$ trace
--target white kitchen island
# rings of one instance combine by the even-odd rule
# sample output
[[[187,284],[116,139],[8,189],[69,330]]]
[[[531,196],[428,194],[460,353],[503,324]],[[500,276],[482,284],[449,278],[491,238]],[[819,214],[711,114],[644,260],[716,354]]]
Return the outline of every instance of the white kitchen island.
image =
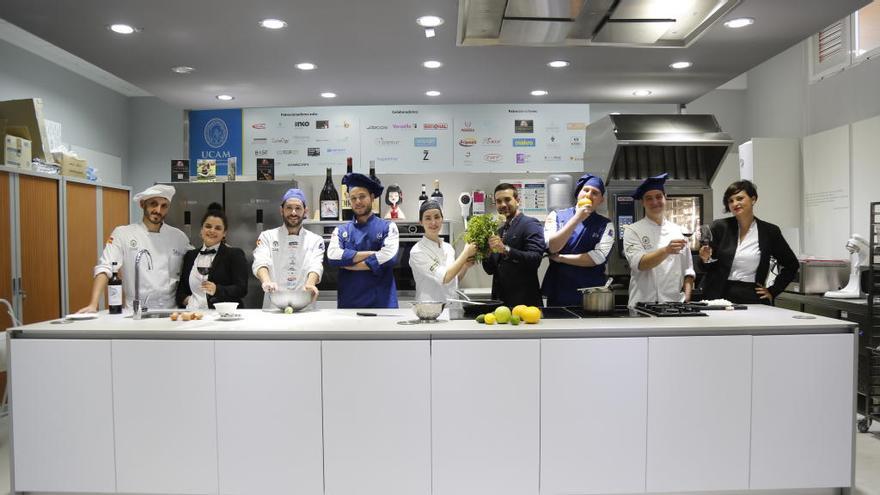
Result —
[[[408,309],[370,311],[391,316],[358,317],[353,310],[322,310],[290,315],[245,311],[243,320],[220,323],[211,312],[201,321],[140,320],[109,315],[69,324],[39,323],[9,330],[13,493],[253,494],[508,495],[796,490],[800,493],[832,493],[852,486],[854,454],[855,341],[853,324],[769,307],[752,305],[746,311],[711,311],[708,317],[545,320],[536,325],[481,325],[469,320],[405,326],[396,322],[414,317]]]

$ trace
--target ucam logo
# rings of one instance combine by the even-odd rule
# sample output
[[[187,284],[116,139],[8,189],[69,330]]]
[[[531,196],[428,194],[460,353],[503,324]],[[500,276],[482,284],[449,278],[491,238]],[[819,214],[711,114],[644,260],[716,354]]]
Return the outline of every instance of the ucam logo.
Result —
[[[514,138],[512,141],[514,147],[535,147],[536,143],[536,138]]]
[[[308,121],[298,121],[293,125],[296,127],[308,127],[310,126],[310,122]]]
[[[414,140],[414,147],[437,147],[437,137],[415,137]]]
[[[477,139],[472,137],[468,138],[463,138],[459,140],[459,145],[463,147],[468,147],[475,146],[477,143]]]
[[[250,126],[254,129],[266,129],[266,124],[264,123],[255,123]]]
[[[226,123],[221,119],[216,117],[209,120],[205,125],[203,134],[206,144],[213,148],[218,148],[222,146],[226,143],[228,136],[228,129]]]
[[[499,153],[486,153],[483,157],[484,161],[489,162],[498,162],[502,160],[503,159],[503,155]]]

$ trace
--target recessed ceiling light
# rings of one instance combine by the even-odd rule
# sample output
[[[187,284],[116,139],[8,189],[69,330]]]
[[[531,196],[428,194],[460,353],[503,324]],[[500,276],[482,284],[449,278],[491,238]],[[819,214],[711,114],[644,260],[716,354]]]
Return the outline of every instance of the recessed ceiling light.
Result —
[[[425,95],[433,97],[442,95],[441,94],[441,92],[434,90],[430,90],[425,92]]]
[[[653,93],[649,90],[635,90],[637,91],[633,91],[632,95],[641,97],[642,96],[649,96]]]
[[[428,60],[423,63],[424,68],[435,69],[441,67],[443,64],[439,61],[432,60]]]
[[[441,25],[445,22],[443,18],[436,16],[428,15],[419,17],[416,21],[418,25],[427,28],[432,28],[437,27]]]
[[[570,62],[563,60],[556,60],[549,62],[547,65],[552,68],[562,68],[570,66]]]
[[[692,66],[692,63],[687,61],[678,61],[678,62],[671,63],[669,67],[675,69],[684,69],[688,68]]]
[[[195,68],[188,66],[176,66],[171,68],[171,70],[176,73],[181,74],[187,74],[191,73],[195,71]]]
[[[729,20],[724,22],[724,26],[730,28],[734,29],[748,26],[754,24],[755,19],[750,17],[744,17],[742,18],[738,18]]]
[[[532,96],[545,96],[549,94],[550,93],[546,90],[542,90],[538,89],[539,90],[532,90],[531,93]]]
[[[294,66],[299,70],[308,71],[316,69],[316,65],[312,63],[308,62],[302,62],[304,63],[299,63]]]
[[[321,97],[326,98],[335,98],[337,95],[335,93],[331,92],[322,92],[320,95]]]
[[[131,26],[126,24],[113,24],[109,26],[108,25],[108,29],[118,34],[130,34],[134,33],[138,30]]]
[[[264,19],[259,22],[260,26],[267,29],[276,30],[281,29],[287,26],[287,24],[285,21],[277,19]]]
[[[228,95],[226,94],[216,95],[216,99],[223,101],[229,101],[234,100],[234,96]]]

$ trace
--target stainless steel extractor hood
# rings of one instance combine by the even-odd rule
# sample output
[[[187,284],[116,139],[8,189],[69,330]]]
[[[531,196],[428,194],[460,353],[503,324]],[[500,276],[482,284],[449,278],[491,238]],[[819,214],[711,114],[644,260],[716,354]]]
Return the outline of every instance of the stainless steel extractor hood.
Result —
[[[741,0],[692,0],[682,1],[660,0],[459,0],[458,45],[568,46],[587,46],[591,45],[679,47],[689,46],[709,27],[739,4]]]
[[[714,116],[681,114],[659,115],[630,114],[626,115],[609,115],[589,125],[586,132],[585,171],[603,178],[608,185],[624,181],[636,181],[665,172],[670,173],[670,179],[681,184],[709,186],[718,170],[734,143],[731,137],[722,131]]]

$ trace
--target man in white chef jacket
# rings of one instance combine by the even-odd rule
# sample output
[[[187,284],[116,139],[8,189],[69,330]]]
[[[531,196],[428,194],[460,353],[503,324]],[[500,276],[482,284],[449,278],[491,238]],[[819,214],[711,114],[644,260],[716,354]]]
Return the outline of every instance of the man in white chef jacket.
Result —
[[[271,308],[268,293],[279,289],[294,290],[305,290],[311,292],[313,302],[317,297],[319,292],[316,286],[320,282],[323,272],[324,242],[322,237],[302,227],[302,222],[309,215],[304,193],[299,189],[289,189],[282,198],[281,207],[283,226],[261,232],[257,240],[252,268],[254,274],[260,281],[265,294],[263,308]]]
[[[675,302],[690,301],[695,275],[691,253],[687,241],[683,235],[679,226],[665,219],[664,215],[666,203],[665,184],[668,174],[663,174],[646,179],[633,194],[633,198],[641,200],[646,216],[639,221],[625,227],[623,239],[624,253],[631,269],[631,278],[629,288],[629,306],[633,307],[638,302]]]
[[[180,274],[183,257],[188,250],[193,249],[186,235],[181,230],[163,223],[176,190],[173,186],[157,184],[135,195],[133,199],[144,211],[141,221],[115,228],[106,243],[94,271],[93,285],[89,304],[77,312],[82,313],[97,311],[98,304],[112,274],[112,263],[116,263],[121,275],[125,307],[130,310],[135,292],[135,257],[141,249],[149,250],[152,269],[148,269],[149,263],[145,255],[141,260],[139,295],[142,307],[153,309],[171,309],[175,307],[175,293]]]

